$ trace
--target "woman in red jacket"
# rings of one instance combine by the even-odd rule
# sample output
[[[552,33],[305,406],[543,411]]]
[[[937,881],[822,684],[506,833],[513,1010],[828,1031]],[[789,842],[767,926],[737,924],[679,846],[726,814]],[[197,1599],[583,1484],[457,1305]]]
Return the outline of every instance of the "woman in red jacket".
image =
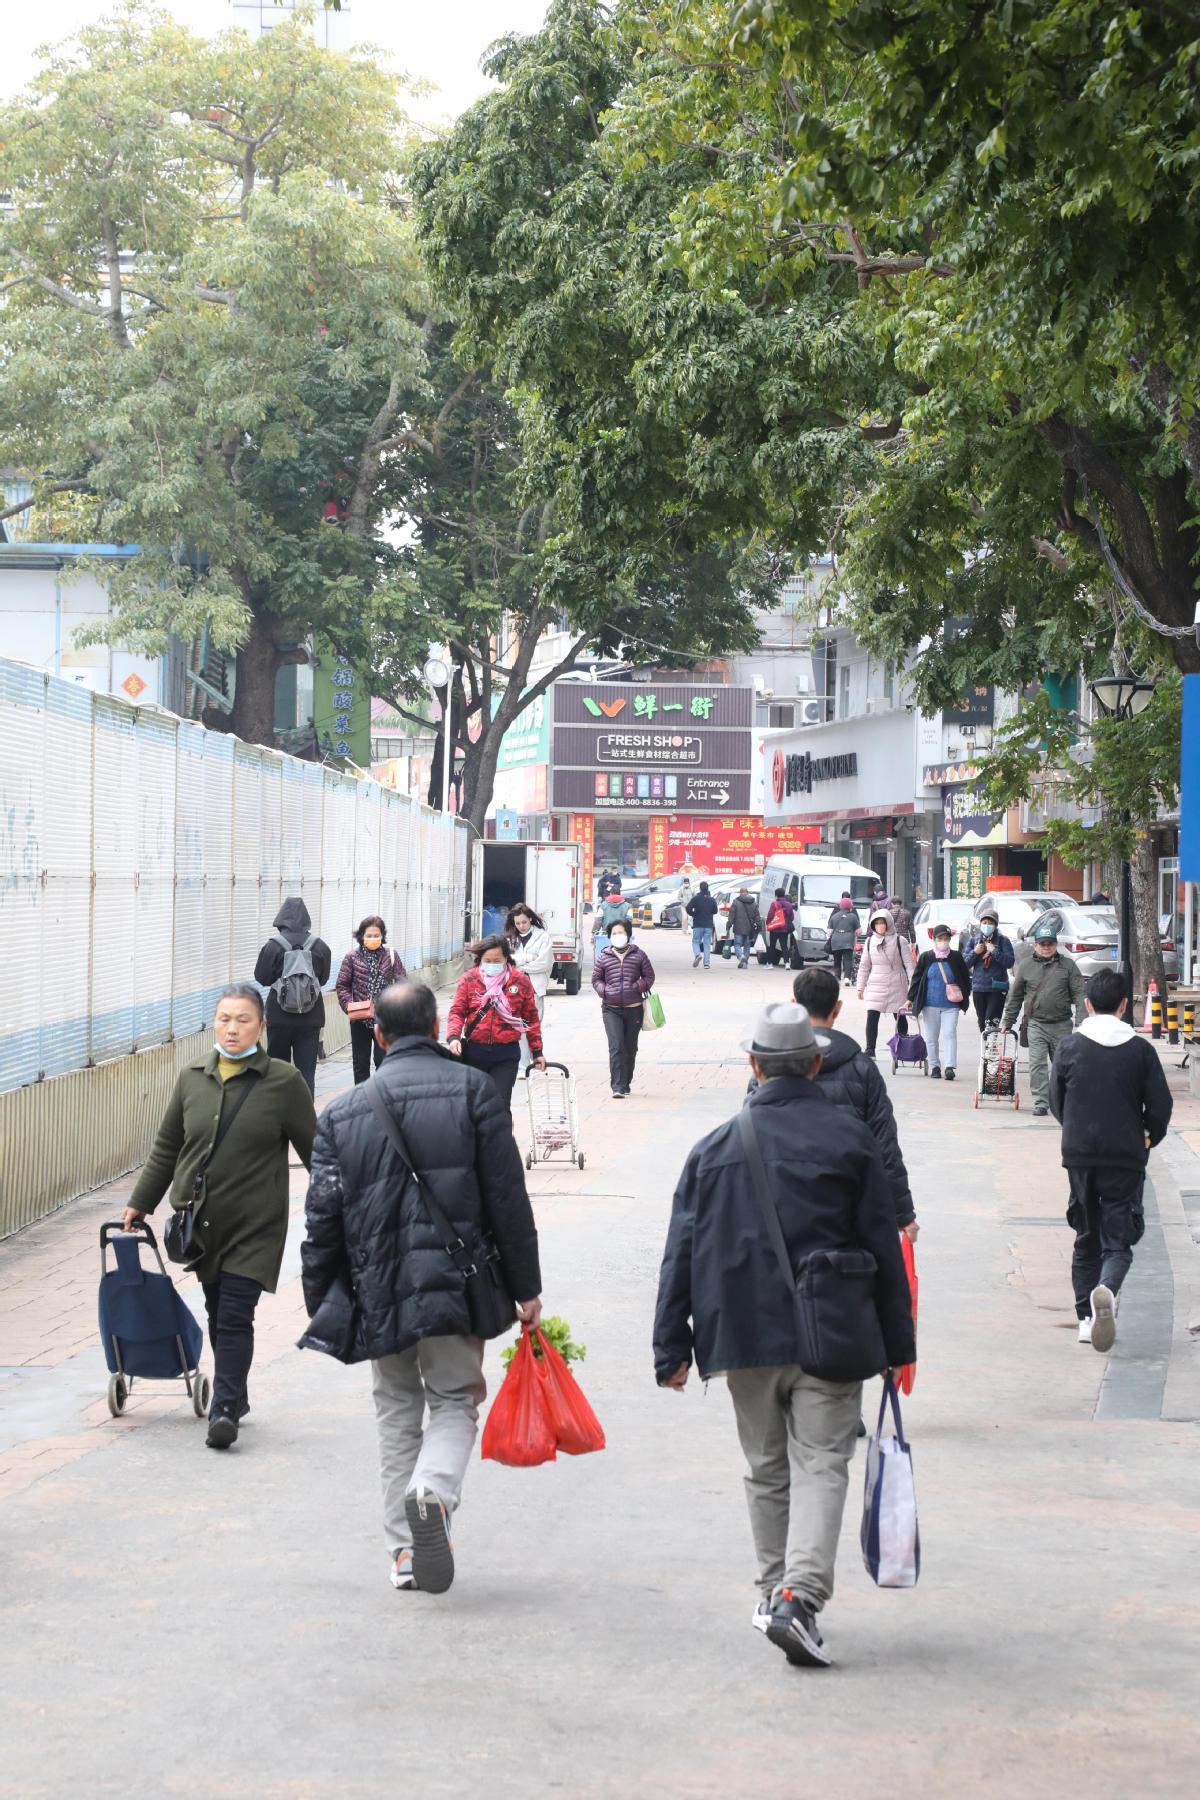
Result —
[[[475,965],[460,978],[449,1013],[447,1047],[454,1054],[490,1075],[509,1107],[519,1066],[521,1037],[526,1035],[535,1068],[545,1069],[540,1023],[534,989],[528,977],[515,967],[511,946],[501,936],[490,936],[469,947]]]

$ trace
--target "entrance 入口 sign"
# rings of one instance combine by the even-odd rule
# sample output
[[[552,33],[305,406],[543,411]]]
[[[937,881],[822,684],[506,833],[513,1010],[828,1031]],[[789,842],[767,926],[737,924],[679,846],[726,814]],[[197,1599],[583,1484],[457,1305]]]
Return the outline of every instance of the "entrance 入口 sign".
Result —
[[[552,690],[551,805],[554,810],[747,813],[749,804],[752,745],[753,699],[750,688],[657,684],[559,683]]]

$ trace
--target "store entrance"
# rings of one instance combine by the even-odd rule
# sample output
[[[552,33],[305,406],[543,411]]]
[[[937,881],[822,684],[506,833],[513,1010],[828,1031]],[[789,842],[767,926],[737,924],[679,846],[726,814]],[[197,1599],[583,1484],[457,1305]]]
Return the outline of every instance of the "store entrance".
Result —
[[[606,818],[598,812],[595,821],[594,867],[597,879],[605,870],[618,874],[625,880],[648,877],[649,871],[649,819]]]

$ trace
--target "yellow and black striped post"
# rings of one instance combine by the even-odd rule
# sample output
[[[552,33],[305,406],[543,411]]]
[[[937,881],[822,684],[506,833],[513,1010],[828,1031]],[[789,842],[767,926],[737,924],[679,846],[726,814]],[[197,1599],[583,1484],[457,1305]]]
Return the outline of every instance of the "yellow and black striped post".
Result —
[[[1162,1012],[1162,1003],[1156,988],[1149,997],[1152,1028],[1152,1038],[1159,1041],[1162,1036],[1163,1019]]]
[[[1174,996],[1168,996],[1167,1005],[1167,1017],[1168,1041],[1174,1045],[1179,1043],[1179,1027],[1178,1002]]]
[[[1183,1031],[1185,1039],[1189,1039],[1195,1037],[1195,1004],[1194,1000],[1185,999],[1182,1003],[1182,1019]]]

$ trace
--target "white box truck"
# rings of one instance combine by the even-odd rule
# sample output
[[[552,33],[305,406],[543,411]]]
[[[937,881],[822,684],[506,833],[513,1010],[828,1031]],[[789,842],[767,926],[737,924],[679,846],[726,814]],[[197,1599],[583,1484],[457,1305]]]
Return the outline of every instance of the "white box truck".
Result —
[[[567,994],[578,994],[582,980],[583,934],[582,847],[577,843],[477,840],[474,846],[471,897],[471,928],[476,937],[502,930],[505,915],[516,902],[524,901],[541,917],[551,935],[555,956],[553,978],[564,981]]]

